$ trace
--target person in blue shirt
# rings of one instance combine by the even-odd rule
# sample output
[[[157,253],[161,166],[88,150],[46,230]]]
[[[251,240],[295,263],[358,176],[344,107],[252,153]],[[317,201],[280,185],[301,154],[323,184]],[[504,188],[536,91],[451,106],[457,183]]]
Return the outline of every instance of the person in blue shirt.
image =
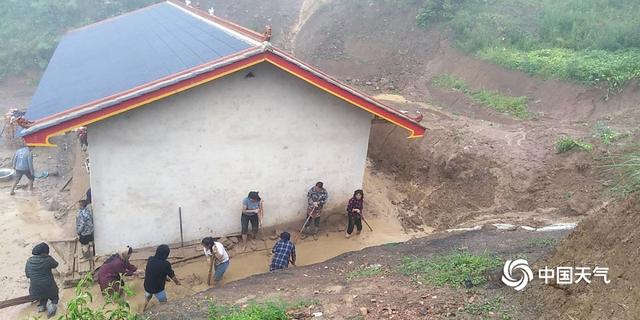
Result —
[[[17,150],[14,156],[13,161],[13,167],[16,173],[16,178],[11,190],[10,195],[14,195],[17,186],[23,175],[29,179],[29,189],[33,191],[34,177],[33,157],[31,153],[31,147],[26,147],[26,146]]]
[[[251,191],[245,199],[244,198],[242,204],[241,223],[242,237],[243,247],[243,251],[246,251],[248,229],[249,223],[251,223],[252,229],[252,233],[255,240],[258,233],[258,231],[263,220],[263,203],[257,191]]]
[[[270,267],[270,271],[288,268],[290,262],[295,266],[296,256],[295,246],[290,240],[290,234],[286,231],[281,233],[280,240],[275,243],[272,251],[273,255],[272,260]]]

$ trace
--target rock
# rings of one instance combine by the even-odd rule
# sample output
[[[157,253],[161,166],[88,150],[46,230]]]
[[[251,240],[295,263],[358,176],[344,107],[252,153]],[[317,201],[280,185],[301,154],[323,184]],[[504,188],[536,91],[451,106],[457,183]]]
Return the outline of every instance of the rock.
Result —
[[[234,302],[234,305],[241,305],[246,303],[250,300],[254,299],[257,297],[254,295],[248,295]]]
[[[360,313],[362,316],[366,316],[368,313],[368,309],[364,307],[361,307],[360,309]]]

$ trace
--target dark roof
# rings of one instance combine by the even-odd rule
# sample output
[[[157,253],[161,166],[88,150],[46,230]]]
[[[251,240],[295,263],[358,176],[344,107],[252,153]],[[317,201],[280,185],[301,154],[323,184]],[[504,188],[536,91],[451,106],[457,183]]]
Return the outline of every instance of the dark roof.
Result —
[[[164,2],[72,31],[62,38],[37,88],[26,114],[27,120],[38,120],[139,86],[194,67],[241,51],[260,44],[254,40],[219,24],[214,23],[189,11],[174,3]]]

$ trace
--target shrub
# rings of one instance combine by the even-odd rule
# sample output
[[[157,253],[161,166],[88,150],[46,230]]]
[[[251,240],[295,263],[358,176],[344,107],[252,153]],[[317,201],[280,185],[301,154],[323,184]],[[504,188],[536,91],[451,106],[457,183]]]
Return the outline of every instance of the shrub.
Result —
[[[613,190],[624,196],[640,191],[640,151],[627,154],[615,158],[612,164],[608,166],[611,168],[618,170],[618,181]]]
[[[572,150],[577,149],[584,151],[590,152],[593,150],[593,146],[591,144],[587,143],[568,137],[562,137],[556,141],[555,149],[557,153],[564,153]]]
[[[254,301],[252,301],[245,307],[212,304],[209,308],[208,313],[208,318],[212,320],[284,320],[288,319],[287,310],[305,307],[318,303],[315,301],[302,301],[295,303],[289,303],[282,301],[270,301],[258,303]]]
[[[131,297],[135,295],[132,289],[126,285],[122,287],[126,297],[121,297],[115,293],[110,295],[105,295],[105,303],[102,307],[92,308],[89,304],[94,300],[90,290],[93,285],[93,275],[89,272],[80,280],[75,289],[75,296],[68,301],[65,314],[58,317],[58,320],[141,320],[143,318],[132,311],[129,304],[124,298]]]
[[[470,279],[473,285],[480,285],[488,281],[485,277],[486,272],[499,268],[503,263],[499,257],[493,256],[486,253],[479,255],[472,254],[466,251],[457,251],[450,254],[435,257],[431,259],[412,257],[405,257],[400,267],[399,271],[405,275],[412,277],[415,281],[428,283],[440,286],[448,285],[455,287],[461,287],[464,283],[466,279]]]

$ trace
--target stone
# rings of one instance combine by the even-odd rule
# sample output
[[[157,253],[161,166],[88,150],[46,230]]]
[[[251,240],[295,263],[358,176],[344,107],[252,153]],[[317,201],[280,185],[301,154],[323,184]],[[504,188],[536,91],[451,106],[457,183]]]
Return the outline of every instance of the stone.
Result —
[[[368,313],[368,309],[365,307],[361,307],[360,309],[360,313],[362,316],[366,316]]]

